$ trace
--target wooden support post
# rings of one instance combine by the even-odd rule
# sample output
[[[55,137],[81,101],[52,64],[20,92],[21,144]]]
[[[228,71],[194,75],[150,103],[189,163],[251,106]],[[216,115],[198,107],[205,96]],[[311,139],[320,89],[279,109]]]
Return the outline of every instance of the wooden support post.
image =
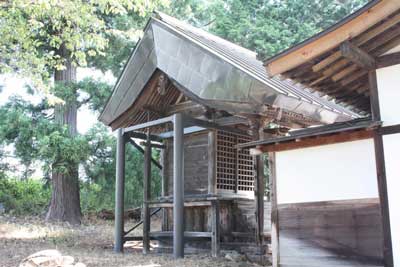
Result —
[[[173,165],[173,254],[175,258],[184,258],[184,178],[183,174],[184,170],[184,161],[183,152],[184,144],[183,140],[184,136],[183,129],[183,118],[182,114],[175,114],[173,119],[174,125],[174,139],[173,156],[174,160]]]
[[[277,197],[276,174],[276,170],[275,153],[271,151],[268,155],[270,173],[271,187],[271,236],[272,258],[272,267],[278,267],[279,265],[280,252],[279,251],[279,221],[278,212]]]
[[[143,148],[134,141],[135,140],[130,139],[127,141],[131,144],[143,154],[145,153]],[[157,161],[153,158],[151,158],[151,161],[155,166],[161,170],[162,169],[162,165]]]
[[[162,181],[161,186],[161,196],[164,197],[167,195],[168,187],[167,189],[167,185],[168,179],[167,181],[168,176],[167,169],[168,160],[167,155],[167,150],[171,148],[168,146],[166,141],[164,141],[165,149],[162,150],[161,155],[162,172],[161,176]],[[168,227],[168,213],[166,209],[162,209],[162,231],[166,231],[169,230]]]
[[[114,252],[123,252],[124,236],[124,200],[125,178],[125,139],[123,133],[123,129],[119,128],[117,132],[117,138],[116,161],[116,173],[115,212],[115,243]]]
[[[255,181],[254,188],[256,212],[256,243],[261,246],[263,242],[264,216],[264,173],[263,164],[264,164],[263,160],[262,155],[257,155],[259,156],[254,156],[254,169]],[[253,122],[253,136],[257,141],[263,133],[263,127],[260,127],[259,122]]]
[[[212,219],[211,226],[212,230],[211,239],[211,251],[212,257],[217,257],[219,256],[220,248],[220,230],[219,226],[220,222],[220,217],[219,202],[218,200],[214,200],[213,202],[212,200],[211,215],[211,221]]]
[[[376,162],[377,178],[382,220],[383,234],[383,251],[384,261],[385,267],[393,267],[393,256],[392,247],[391,232],[388,197],[386,177],[386,172],[384,152],[383,140],[381,132],[375,129],[374,136],[375,158]],[[371,108],[372,116],[373,120],[379,121],[381,120],[378,91],[377,84],[376,71],[374,70],[369,72],[369,80],[371,100]]]
[[[211,194],[215,194],[217,190],[216,173],[216,153],[217,153],[216,149],[217,145],[216,146],[217,139],[216,134],[216,130],[210,130],[208,134],[208,193]]]
[[[143,189],[143,207],[142,211],[143,229],[143,254],[148,254],[150,251],[150,235],[149,237],[150,229],[150,211],[148,203],[150,199],[151,177],[151,148],[149,136],[149,131],[148,133],[148,137],[146,145],[144,149],[144,166]]]
[[[258,241],[262,246],[264,239],[264,206],[264,161],[262,155],[260,155],[256,157],[256,164],[257,168],[256,173],[257,177],[256,175],[257,196],[256,194],[257,202],[257,215],[258,222],[257,220],[258,226]]]

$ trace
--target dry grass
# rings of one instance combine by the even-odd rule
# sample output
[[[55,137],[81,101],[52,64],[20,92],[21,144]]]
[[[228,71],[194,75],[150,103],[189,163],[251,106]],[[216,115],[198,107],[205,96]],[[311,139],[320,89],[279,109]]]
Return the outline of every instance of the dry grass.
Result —
[[[173,260],[170,255],[153,254],[145,256],[141,254],[141,250],[132,246],[127,247],[124,254],[116,254],[112,252],[113,226],[112,222],[102,221],[87,220],[80,226],[72,226],[60,223],[54,224],[47,223],[38,218],[15,218],[0,216],[0,267],[7,267],[16,266],[27,256],[41,250],[50,249],[57,249],[64,255],[69,255],[73,257],[78,261],[85,263],[88,267],[93,266],[107,266],[111,267],[122,266],[130,267],[161,266],[203,267],[214,266],[248,266],[248,263],[234,263],[223,258],[217,259],[213,259],[206,255],[195,255],[187,256],[182,260]]]

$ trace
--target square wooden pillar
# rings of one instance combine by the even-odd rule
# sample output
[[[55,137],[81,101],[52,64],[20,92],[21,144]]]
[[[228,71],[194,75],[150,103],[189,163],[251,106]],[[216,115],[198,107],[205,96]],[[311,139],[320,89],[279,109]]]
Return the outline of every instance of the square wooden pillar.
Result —
[[[184,145],[184,123],[183,119],[182,114],[175,114],[173,120],[174,126],[173,135],[174,133],[173,162],[173,254],[175,258],[184,258],[184,175],[184,158],[183,151]]]
[[[124,200],[125,178],[125,140],[123,132],[123,129],[119,128],[117,132],[117,138],[116,161],[116,167],[115,204],[115,241],[114,252],[123,252],[124,236]]]

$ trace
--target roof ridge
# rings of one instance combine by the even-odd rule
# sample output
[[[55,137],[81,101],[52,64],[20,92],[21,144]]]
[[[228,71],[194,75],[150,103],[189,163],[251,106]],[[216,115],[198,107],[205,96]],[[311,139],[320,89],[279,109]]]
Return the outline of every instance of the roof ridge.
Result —
[[[256,59],[257,55],[257,53],[251,50],[218,36],[198,27],[196,27],[184,21],[171,16],[159,11],[153,11],[153,13],[157,19],[158,19],[176,27],[183,27],[187,28],[184,30],[189,30],[193,32],[193,33],[205,35],[214,41],[222,43],[228,46],[234,50],[238,52],[240,52],[254,59]]]

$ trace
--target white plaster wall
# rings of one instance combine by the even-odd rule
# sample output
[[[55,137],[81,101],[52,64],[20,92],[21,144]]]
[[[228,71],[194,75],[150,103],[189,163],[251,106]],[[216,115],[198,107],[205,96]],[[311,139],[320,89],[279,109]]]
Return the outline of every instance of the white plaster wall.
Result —
[[[394,267],[400,267],[400,134],[389,135],[383,136],[385,158],[386,172],[387,185],[389,204],[389,209],[391,229],[394,263]]]
[[[377,75],[378,91],[380,107],[381,114],[381,118],[384,126],[398,124],[400,124],[400,106],[399,102],[400,98],[400,65],[395,65],[390,67],[382,68],[377,70]]]
[[[366,198],[375,198],[379,197],[377,185],[373,140],[369,139],[356,141],[287,151],[276,152],[277,199],[279,204],[290,203],[296,203]]]

